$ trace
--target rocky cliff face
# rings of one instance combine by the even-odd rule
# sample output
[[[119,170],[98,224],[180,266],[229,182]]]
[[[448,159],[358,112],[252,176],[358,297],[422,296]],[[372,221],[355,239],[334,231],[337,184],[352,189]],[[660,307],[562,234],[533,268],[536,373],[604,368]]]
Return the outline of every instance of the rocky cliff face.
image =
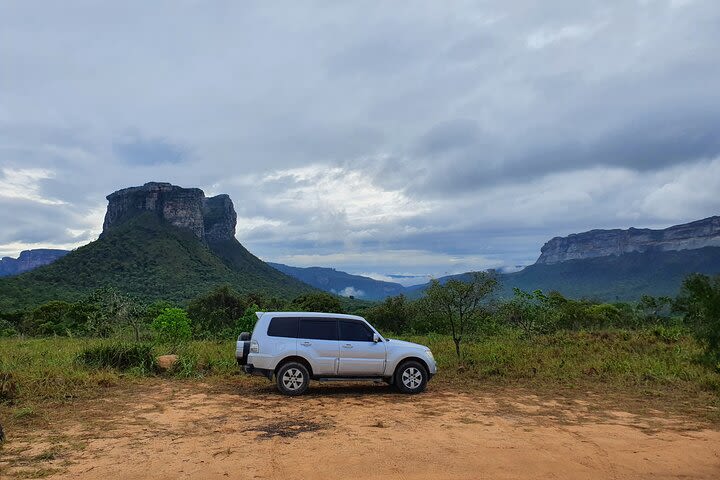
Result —
[[[17,259],[9,257],[0,258],[0,276],[5,276],[16,275],[51,263],[70,252],[65,250],[49,249],[37,249],[22,251]]]
[[[594,230],[565,237],[556,237],[547,242],[541,249],[541,254],[535,264],[554,264],[569,260],[608,256],[615,256],[633,252],[670,251],[687,250],[713,246],[720,247],[720,215],[685,224],[674,226],[661,230],[641,229],[631,228],[627,230]]]
[[[140,213],[151,212],[176,227],[189,230],[202,241],[207,242],[234,238],[237,217],[231,199],[226,194],[206,198],[203,191],[197,188],[184,188],[167,183],[149,182],[142,186],[122,189],[107,196],[108,204],[103,227],[103,234],[115,226]]]

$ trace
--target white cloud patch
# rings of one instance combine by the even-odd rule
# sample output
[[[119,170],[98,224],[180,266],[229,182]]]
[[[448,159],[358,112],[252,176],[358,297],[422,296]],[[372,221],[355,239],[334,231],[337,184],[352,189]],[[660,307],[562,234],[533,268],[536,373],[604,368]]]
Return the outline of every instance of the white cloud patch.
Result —
[[[430,207],[427,202],[412,200],[400,190],[385,189],[373,183],[372,178],[364,171],[315,164],[300,168],[276,171],[266,175],[262,180],[263,184],[278,182],[285,186],[268,199],[268,204],[285,208],[292,207],[302,210],[314,212],[318,215],[342,217],[349,223],[360,228],[385,224],[404,218],[420,215],[428,211]]]
[[[255,216],[257,217],[246,217],[238,216],[237,221],[236,233],[239,238],[242,238],[250,234],[254,231],[268,228],[272,229],[276,229],[283,226],[284,222],[270,218]]]
[[[1,168],[2,175],[0,178],[0,197],[28,201],[46,205],[64,205],[63,201],[43,196],[41,192],[40,183],[43,180],[54,178],[55,174],[53,171],[39,168],[16,169],[8,168]]]
[[[423,274],[412,274],[408,273],[394,274],[386,274],[374,272],[359,272],[357,275],[365,276],[376,280],[389,282],[398,283],[404,286],[409,286],[421,284],[425,284],[433,278],[433,275]]]
[[[336,293],[341,296],[346,297],[350,297],[361,298],[365,296],[365,292],[352,286],[348,286]]]
[[[531,49],[541,49],[553,44],[567,40],[588,38],[600,29],[602,25],[568,25],[555,29],[543,29],[530,34],[527,39],[527,46]]]

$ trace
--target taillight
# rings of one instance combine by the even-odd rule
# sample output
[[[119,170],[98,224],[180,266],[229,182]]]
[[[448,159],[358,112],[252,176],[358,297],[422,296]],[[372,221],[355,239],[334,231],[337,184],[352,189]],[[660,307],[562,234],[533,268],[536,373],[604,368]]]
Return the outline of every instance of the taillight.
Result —
[[[256,340],[252,340],[250,343],[250,352],[253,353],[259,353],[259,345],[257,341]]]

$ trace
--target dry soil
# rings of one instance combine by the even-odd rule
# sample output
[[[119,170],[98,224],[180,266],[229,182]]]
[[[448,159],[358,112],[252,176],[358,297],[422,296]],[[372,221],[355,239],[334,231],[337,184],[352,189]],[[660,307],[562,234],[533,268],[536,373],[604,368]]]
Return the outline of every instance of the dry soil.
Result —
[[[5,478],[112,479],[334,479],[609,479],[720,478],[720,426],[687,417],[674,415],[641,402],[628,409],[626,402],[587,393],[555,396],[538,396],[521,389],[501,388],[464,394],[440,386],[418,396],[402,396],[382,386],[313,385],[309,395],[297,398],[280,397],[270,386],[216,385],[168,380],[108,388],[100,398],[60,404],[12,423],[9,440],[0,451],[0,477]]]

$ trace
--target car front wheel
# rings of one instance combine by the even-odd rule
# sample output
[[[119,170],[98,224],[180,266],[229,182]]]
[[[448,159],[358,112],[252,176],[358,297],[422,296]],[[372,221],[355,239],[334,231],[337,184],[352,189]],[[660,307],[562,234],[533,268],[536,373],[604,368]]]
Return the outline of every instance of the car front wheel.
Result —
[[[296,362],[288,362],[281,367],[278,371],[276,377],[277,386],[280,392],[286,395],[293,396],[301,395],[308,389],[310,378],[308,370],[302,363]]]
[[[427,371],[423,365],[416,361],[408,361],[403,363],[396,369],[395,378],[395,384],[401,393],[414,394],[424,391],[426,387],[428,379],[428,375]]]

